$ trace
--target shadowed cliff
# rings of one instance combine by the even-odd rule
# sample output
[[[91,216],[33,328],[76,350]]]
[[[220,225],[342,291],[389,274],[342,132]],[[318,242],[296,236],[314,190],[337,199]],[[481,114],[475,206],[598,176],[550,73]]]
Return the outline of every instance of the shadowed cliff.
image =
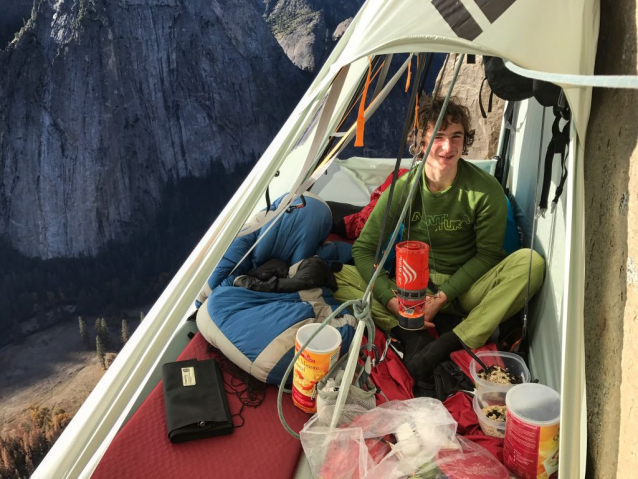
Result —
[[[188,177],[202,177],[214,162],[229,166],[255,161],[267,146],[308,83],[285,56],[252,0],[78,0],[36,0],[33,16],[0,55],[0,234],[24,255],[46,258],[95,254],[108,240],[123,240],[146,225],[146,219],[158,212],[163,185]]]

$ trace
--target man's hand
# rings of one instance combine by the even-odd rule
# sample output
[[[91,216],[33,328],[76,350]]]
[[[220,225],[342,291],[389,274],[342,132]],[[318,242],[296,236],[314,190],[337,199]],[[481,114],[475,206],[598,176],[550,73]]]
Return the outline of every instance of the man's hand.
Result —
[[[433,319],[441,308],[444,306],[447,301],[446,294],[440,291],[434,296],[427,296],[424,308],[424,328],[430,328],[434,327]],[[396,297],[389,300],[386,304],[386,308],[398,317],[401,316],[399,312],[399,302]]]
[[[446,304],[447,300],[447,296],[440,290],[436,295],[432,296],[427,296],[424,308],[424,323],[426,327],[434,327],[433,321],[436,315],[442,307]]]
[[[398,298],[394,297],[393,296],[386,304],[386,308],[390,311],[396,316],[400,316],[399,309],[399,305]]]

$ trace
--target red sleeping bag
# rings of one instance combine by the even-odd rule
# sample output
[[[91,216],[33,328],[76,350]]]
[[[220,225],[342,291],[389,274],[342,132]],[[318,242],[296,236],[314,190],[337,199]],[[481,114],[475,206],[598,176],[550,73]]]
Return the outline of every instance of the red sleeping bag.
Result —
[[[358,238],[367,220],[378,201],[382,193],[391,185],[393,173],[391,173],[386,179],[383,184],[378,187],[371,195],[370,201],[360,212],[350,215],[344,217],[345,229],[346,229],[347,239],[353,240]],[[406,169],[400,169],[398,174],[398,178],[410,170]]]

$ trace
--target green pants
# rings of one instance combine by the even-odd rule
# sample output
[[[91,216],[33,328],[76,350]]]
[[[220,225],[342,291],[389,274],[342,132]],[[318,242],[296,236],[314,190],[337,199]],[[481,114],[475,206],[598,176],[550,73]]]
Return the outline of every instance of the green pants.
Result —
[[[529,273],[530,249],[521,249],[511,254],[475,282],[469,290],[444,307],[440,312],[464,317],[463,321],[454,329],[455,334],[468,346],[474,349],[484,345],[500,323],[514,315],[524,307]],[[338,289],[334,294],[335,298],[340,301],[361,298],[367,285],[355,267],[346,265],[336,276]],[[372,301],[372,316],[377,326],[387,331],[398,325],[398,318],[376,299]],[[534,252],[532,258],[530,295],[534,295],[542,285],[545,268],[545,261],[538,253]],[[437,286],[445,283],[450,276],[430,271],[430,279]]]

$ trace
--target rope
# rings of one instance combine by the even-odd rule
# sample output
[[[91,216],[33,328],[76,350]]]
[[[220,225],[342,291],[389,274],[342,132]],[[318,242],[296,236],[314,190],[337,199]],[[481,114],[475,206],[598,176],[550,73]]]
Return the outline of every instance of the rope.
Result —
[[[374,264],[378,266],[385,264],[378,261],[383,244],[383,240],[388,219],[393,196],[398,175],[408,134],[411,126],[411,115],[413,106],[417,100],[419,88],[425,65],[421,63],[417,73],[417,81],[412,91],[407,110],[407,115],[404,122],[404,128],[402,134],[398,152],[393,173],[392,182],[389,189],[388,200],[381,225],[381,233],[378,240],[376,252],[374,258]],[[391,249],[393,243],[389,242],[387,250]]]
[[[412,77],[411,70],[411,60],[409,64],[408,63],[407,78],[404,92],[407,93],[409,89],[411,80],[411,75]],[[417,62],[418,64],[418,59]]]
[[[364,303],[362,299],[356,299],[347,301],[341,305],[326,318],[305,343],[301,345],[299,349],[288,366],[280,383],[278,391],[277,404],[277,408],[280,421],[287,432],[297,439],[300,438],[299,434],[290,428],[283,415],[282,402],[283,392],[289,392],[285,387],[288,378],[293,369],[296,362],[299,357],[321,330],[327,325],[345,309],[351,306],[357,319],[365,324],[368,331],[368,351],[371,347],[370,344],[374,342],[375,328],[371,316],[371,305]]]
[[[422,176],[425,160],[419,163],[416,175],[417,181],[413,181],[406,201],[400,214],[395,228],[389,240],[388,244],[393,244],[398,234],[399,228],[405,217],[406,213],[409,208],[420,182],[417,180]],[[456,81],[465,55],[461,53],[457,59],[452,80],[442,106],[441,111],[438,117],[433,131],[438,131],[444,118],[454,85]],[[375,282],[383,268],[376,268],[363,296],[364,301],[370,300],[371,293]],[[434,135],[432,135],[423,157],[427,158],[433,145]],[[382,257],[378,264],[383,265],[390,253],[391,248],[386,248]]]
[[[368,332],[368,351],[374,341],[375,327],[371,315],[372,288],[382,269],[377,267],[361,299],[347,301],[342,304],[326,318],[295,354],[288,366],[278,388],[277,407],[279,419],[286,431],[299,440],[299,434],[290,428],[283,415],[282,399],[288,377],[292,371],[296,362],[305,349],[323,328],[344,309],[351,306],[358,321],[363,322]],[[460,53],[456,63],[454,74],[440,113],[435,124],[434,131],[438,131],[444,117],[450,97],[464,59],[465,55]],[[403,220],[420,182],[417,180],[412,183],[407,200],[402,210],[395,228],[390,238],[389,244],[393,244],[395,240]],[[345,374],[340,389],[340,395],[347,394],[347,390],[343,391],[345,386],[348,390],[352,379]],[[338,401],[333,414],[333,425],[341,414],[340,405]],[[434,135],[429,142],[424,155],[426,159],[432,147]],[[380,264],[384,264],[392,248],[387,248],[384,253]],[[425,161],[419,164],[416,177],[421,177]],[[352,361],[358,358],[349,358],[348,365]],[[354,351],[358,351],[359,347],[352,349]]]
[[[540,208],[537,206],[538,196],[538,185],[540,177],[544,136],[545,112],[545,107],[543,107],[541,124],[538,165],[537,170],[534,201],[534,205],[537,210],[533,217],[532,230],[530,242],[530,252],[528,276],[527,290],[524,307],[523,322],[520,340],[512,347],[513,352],[517,352],[522,342],[526,337],[528,326],[528,315],[531,286],[532,263],[533,259],[535,237],[538,218],[542,215]]]
[[[412,161],[410,165],[406,182],[401,192],[399,203],[402,203],[406,189],[405,185],[409,184],[410,178],[414,171],[414,167],[419,157],[419,150],[417,146],[418,128],[419,97],[418,96],[419,92],[417,90],[414,113],[415,117],[414,139],[412,147],[409,151],[412,156]],[[400,163],[402,159],[402,152],[405,145],[403,143],[399,150],[400,156],[395,164],[395,169],[393,175],[393,180],[390,188],[389,199],[384,216],[381,238],[385,235],[385,223],[388,214],[393,192],[391,191],[397,180],[398,171],[397,164],[400,168]],[[425,89],[426,82],[432,62],[432,53],[428,53],[426,56],[424,71],[420,78],[421,80],[421,92]],[[375,263],[377,266],[381,264],[377,261],[380,253],[381,243],[378,243],[375,255]],[[442,78],[447,66],[449,55],[446,55],[445,60],[440,75]],[[440,83],[436,83],[434,95],[436,97],[440,89]],[[410,231],[410,222],[408,222],[406,234],[406,238],[409,239]],[[413,54],[410,54],[410,62]],[[411,204],[410,206],[410,215],[411,213]]]
[[[429,226],[426,215],[425,200],[422,194],[421,203],[422,212],[428,238],[428,243],[430,248],[429,252],[432,258],[432,267],[433,271],[437,272],[435,256],[435,250],[429,230]],[[441,79],[443,79],[446,71],[450,55],[447,54],[442,69],[439,75]],[[437,98],[440,92],[441,84],[443,82],[437,82],[433,94],[433,98]],[[427,183],[424,169],[420,179],[423,183],[423,188],[427,190]],[[426,113],[426,122],[429,122],[432,114],[432,108]],[[423,160],[424,165],[427,161],[428,155],[424,155]],[[436,133],[438,129],[434,130],[431,139],[435,138]],[[410,222],[408,222],[408,240],[410,233]],[[453,89],[451,85],[450,90]],[[415,142],[416,140],[416,133],[415,135]]]

